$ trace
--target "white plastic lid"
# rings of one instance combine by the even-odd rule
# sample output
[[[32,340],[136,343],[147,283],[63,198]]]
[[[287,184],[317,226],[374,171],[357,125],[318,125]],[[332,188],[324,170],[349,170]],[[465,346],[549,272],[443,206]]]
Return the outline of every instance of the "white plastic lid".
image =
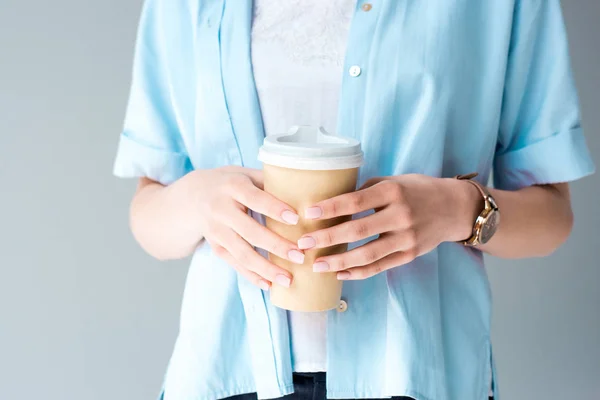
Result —
[[[322,127],[302,126],[293,126],[287,133],[265,137],[263,145],[259,151],[258,159],[266,164],[287,168],[306,170],[333,170],[357,168],[363,164],[363,154],[359,141],[354,139],[330,134]]]

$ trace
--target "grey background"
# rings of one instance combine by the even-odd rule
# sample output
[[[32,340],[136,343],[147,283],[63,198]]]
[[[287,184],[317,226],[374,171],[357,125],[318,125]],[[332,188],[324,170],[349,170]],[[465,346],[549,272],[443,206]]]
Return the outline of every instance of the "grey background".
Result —
[[[110,173],[127,97],[133,45],[141,1],[92,1],[72,0],[40,1],[0,0],[0,398],[10,400],[147,400],[156,397],[178,328],[178,315],[187,262],[159,263],[143,253],[131,237],[127,224],[128,205],[135,183],[114,179]],[[572,185],[576,225],[570,241],[554,255],[544,260],[506,261],[489,259],[488,268],[495,296],[494,341],[504,400],[577,398],[600,399],[600,253],[598,201],[600,190],[598,175]],[[600,101],[600,3],[596,0],[564,1],[576,78],[579,86],[587,138],[596,162],[600,166],[600,114],[596,106]]]

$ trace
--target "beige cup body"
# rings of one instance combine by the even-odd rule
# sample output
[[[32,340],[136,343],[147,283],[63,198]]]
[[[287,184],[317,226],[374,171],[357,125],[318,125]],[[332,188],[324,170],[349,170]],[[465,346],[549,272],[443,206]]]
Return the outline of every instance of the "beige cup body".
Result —
[[[328,220],[307,220],[303,218],[303,211],[318,202],[342,194],[355,191],[359,168],[340,170],[330,170],[322,171],[290,169],[264,164],[264,190],[288,204],[300,213],[300,221],[296,226],[290,226],[268,218],[266,222],[268,228],[294,243],[304,234],[342,223],[350,218],[345,217]],[[271,254],[269,256],[272,262],[290,271],[294,277],[291,287],[285,288],[275,284],[271,289],[270,297],[273,304],[284,309],[296,311],[322,311],[336,308],[341,300],[342,284],[336,277],[336,273],[316,273],[311,270],[316,257],[344,252],[347,248],[347,244],[330,247],[325,249],[306,250],[304,265],[299,265]]]

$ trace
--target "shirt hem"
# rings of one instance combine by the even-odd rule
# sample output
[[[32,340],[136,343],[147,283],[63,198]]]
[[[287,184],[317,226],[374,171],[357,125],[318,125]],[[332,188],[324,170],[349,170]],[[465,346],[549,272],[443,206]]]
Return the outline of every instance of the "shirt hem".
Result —
[[[280,386],[275,390],[277,391],[272,391],[268,390],[258,391],[258,400],[274,399],[278,398],[294,393],[294,386],[293,384],[294,383]]]
[[[248,386],[239,386],[229,390],[224,390],[216,391],[193,397],[194,400],[213,400],[226,399],[230,397],[248,394],[253,394],[258,392],[255,386],[250,385]],[[276,391],[269,390],[263,391],[258,398],[259,400],[274,399],[288,395],[294,392],[294,384],[279,386]],[[158,400],[181,400],[168,397],[165,397],[165,390],[163,389],[158,397]]]
[[[341,389],[335,389],[331,390],[327,390],[327,399],[347,399],[351,398],[360,399],[371,399],[375,398],[379,399],[383,399],[395,397],[410,397],[416,400],[434,400],[433,397],[426,396],[414,390],[405,390],[391,394],[382,394],[381,392],[373,391],[357,391]]]

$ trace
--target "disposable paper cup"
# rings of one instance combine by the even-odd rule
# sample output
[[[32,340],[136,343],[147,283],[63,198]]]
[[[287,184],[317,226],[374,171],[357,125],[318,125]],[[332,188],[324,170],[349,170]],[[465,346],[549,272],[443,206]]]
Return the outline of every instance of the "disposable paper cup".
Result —
[[[338,195],[354,191],[356,187],[359,167],[363,164],[363,155],[360,144],[357,140],[329,134],[322,128],[306,126],[294,126],[285,134],[266,137],[259,153],[259,159],[264,165],[264,189],[299,212],[300,220],[297,225],[292,226],[267,218],[267,228],[295,243],[304,234],[335,225],[348,220],[349,216],[327,220],[309,220],[304,218],[304,210],[318,202]],[[305,251],[305,260],[303,265],[299,265],[271,254],[269,256],[272,262],[290,271],[294,278],[290,288],[273,285],[270,292],[271,302],[278,307],[289,310],[313,312],[337,308],[341,298],[342,282],[336,279],[336,273],[316,273],[311,269],[315,259],[321,256],[344,252],[347,248],[347,243],[323,249]]]

